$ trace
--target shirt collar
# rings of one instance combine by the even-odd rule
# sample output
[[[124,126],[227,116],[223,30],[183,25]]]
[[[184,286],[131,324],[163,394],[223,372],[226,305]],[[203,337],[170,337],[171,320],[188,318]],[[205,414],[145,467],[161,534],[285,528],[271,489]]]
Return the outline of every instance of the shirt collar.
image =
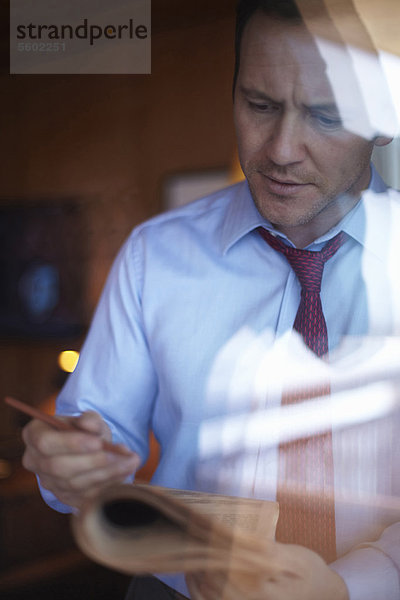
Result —
[[[371,225],[375,216],[375,207],[379,206],[379,211],[382,212],[382,199],[375,196],[385,194],[388,188],[372,164],[371,166],[371,180],[368,188],[363,194],[360,200],[352,210],[334,227],[311,244],[308,249],[318,250],[330,239],[336,235],[339,231],[343,231],[356,241],[379,256],[381,254],[380,250],[388,229],[379,227],[377,223],[372,227],[367,227],[368,223]],[[229,204],[221,235],[221,248],[223,255],[238,241],[243,237],[260,226],[264,227],[273,233],[285,237],[279,232],[265,219],[259,213],[254,203],[246,179],[232,188],[233,195]]]
[[[335,228],[335,233],[339,230],[343,230],[366,250],[372,253],[382,260],[386,260],[388,246],[391,242],[390,237],[394,206],[391,200],[390,191],[372,164],[372,174],[370,184],[367,190],[363,192],[360,200],[354,208],[344,218]]]
[[[232,188],[232,196],[228,205],[226,217],[223,224],[221,239],[221,248],[223,255],[238,241],[243,237],[258,227],[266,224],[266,220],[259,213],[254,203],[246,179]]]

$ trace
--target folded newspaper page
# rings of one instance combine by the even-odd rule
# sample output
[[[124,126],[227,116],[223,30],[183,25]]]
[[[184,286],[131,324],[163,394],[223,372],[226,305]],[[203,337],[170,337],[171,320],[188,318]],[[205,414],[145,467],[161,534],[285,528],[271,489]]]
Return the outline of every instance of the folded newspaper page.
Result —
[[[81,550],[92,559],[106,566],[128,574],[191,572],[210,570],[218,571],[235,568],[250,572],[262,568],[264,572],[277,572],[274,557],[274,538],[279,506],[275,502],[164,488],[138,483],[115,485],[104,489],[97,495],[88,499],[78,514],[72,517],[72,526],[76,541]]]

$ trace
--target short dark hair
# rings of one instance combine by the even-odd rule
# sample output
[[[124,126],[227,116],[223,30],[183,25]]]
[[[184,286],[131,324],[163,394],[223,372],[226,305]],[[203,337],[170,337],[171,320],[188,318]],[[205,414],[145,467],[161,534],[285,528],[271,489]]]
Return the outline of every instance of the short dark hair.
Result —
[[[295,0],[239,0],[236,9],[235,47],[235,60],[233,82],[233,93],[234,95],[240,64],[240,52],[243,33],[246,25],[253,14],[259,10],[276,18],[299,22],[303,20]]]

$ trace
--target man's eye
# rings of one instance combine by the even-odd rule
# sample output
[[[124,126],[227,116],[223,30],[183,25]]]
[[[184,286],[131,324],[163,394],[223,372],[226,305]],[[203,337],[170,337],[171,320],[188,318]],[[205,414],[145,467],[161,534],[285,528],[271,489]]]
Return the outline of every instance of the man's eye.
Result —
[[[248,100],[248,104],[251,110],[262,113],[269,113],[273,112],[277,110],[277,107],[269,103],[261,102],[256,102]]]
[[[323,115],[317,114],[314,115],[312,115],[312,117],[317,124],[322,128],[329,129],[336,129],[341,128],[342,124],[341,118],[337,117],[331,117]]]

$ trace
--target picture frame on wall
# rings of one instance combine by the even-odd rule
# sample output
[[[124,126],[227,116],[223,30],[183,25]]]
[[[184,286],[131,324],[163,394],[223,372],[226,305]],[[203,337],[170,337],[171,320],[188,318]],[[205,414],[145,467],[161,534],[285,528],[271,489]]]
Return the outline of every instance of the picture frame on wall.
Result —
[[[192,201],[222,189],[232,183],[230,179],[230,170],[223,168],[219,169],[214,169],[173,173],[164,178],[162,191],[163,199],[163,206],[164,210],[170,210],[184,205]]]
[[[48,201],[17,200],[10,201],[4,200],[0,202],[0,338],[40,339],[74,337],[80,335],[86,328],[85,303],[85,249],[84,218],[81,204],[76,200],[52,199]]]

